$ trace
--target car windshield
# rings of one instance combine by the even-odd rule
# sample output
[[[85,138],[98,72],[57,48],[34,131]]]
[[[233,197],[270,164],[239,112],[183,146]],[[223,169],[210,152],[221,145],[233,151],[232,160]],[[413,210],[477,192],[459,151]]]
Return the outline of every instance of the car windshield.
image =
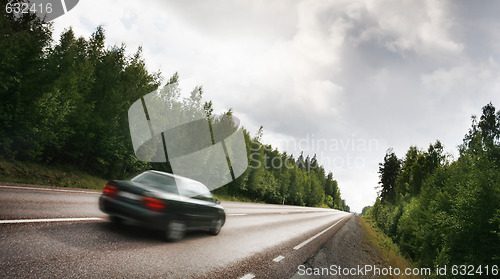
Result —
[[[145,172],[133,178],[131,181],[139,183],[153,187],[166,192],[175,194],[179,194],[177,188],[176,183],[174,178],[166,175],[163,175],[150,172]]]

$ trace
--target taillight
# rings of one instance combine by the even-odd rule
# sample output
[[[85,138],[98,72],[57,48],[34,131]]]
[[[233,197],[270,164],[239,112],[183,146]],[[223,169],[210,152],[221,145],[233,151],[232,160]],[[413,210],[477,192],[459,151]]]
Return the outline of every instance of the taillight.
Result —
[[[143,202],[146,207],[150,210],[153,211],[160,211],[166,208],[166,202],[154,197],[143,197]]]
[[[106,185],[103,191],[103,194],[106,196],[113,197],[117,194],[118,190],[119,189],[115,186],[111,185]]]

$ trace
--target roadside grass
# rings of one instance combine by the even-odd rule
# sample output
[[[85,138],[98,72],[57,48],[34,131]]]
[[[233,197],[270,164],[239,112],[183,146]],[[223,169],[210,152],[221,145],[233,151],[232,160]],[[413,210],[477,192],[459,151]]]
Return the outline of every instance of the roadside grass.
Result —
[[[402,274],[397,276],[393,276],[379,277],[382,278],[423,278],[425,277],[414,275],[405,275],[404,273],[407,268],[414,269],[415,267],[411,262],[403,257],[400,252],[398,247],[389,237],[384,234],[381,230],[374,226],[373,222],[369,216],[365,215],[360,218],[360,223],[364,230],[366,238],[370,243],[376,250],[384,262],[385,267],[399,268]]]
[[[213,194],[214,198],[224,201],[244,202],[255,203],[264,203],[264,202],[256,200],[254,200],[244,197],[231,195],[225,194],[215,194],[217,193]]]
[[[255,203],[266,204],[266,203],[262,201],[256,200],[241,196],[230,195],[222,193],[213,193],[213,197],[222,201],[227,201],[242,202]],[[320,205],[316,207],[320,207],[318,208],[332,209],[329,207],[324,203]],[[277,204],[280,205],[282,204]]]
[[[108,180],[88,174],[70,166],[49,166],[40,164],[16,161],[10,161],[0,160],[0,181],[5,182],[19,183],[39,185],[54,186],[73,188],[95,189],[99,190],[103,189],[107,181]]]

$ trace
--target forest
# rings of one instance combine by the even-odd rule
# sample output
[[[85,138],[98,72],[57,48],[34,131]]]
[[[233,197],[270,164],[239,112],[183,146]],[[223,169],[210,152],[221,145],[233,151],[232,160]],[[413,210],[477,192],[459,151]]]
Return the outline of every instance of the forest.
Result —
[[[127,53],[125,45],[107,47],[104,27],[98,27],[89,38],[79,37],[69,27],[55,42],[51,24],[40,20],[33,14],[28,13],[18,17],[2,9],[0,20],[0,54],[2,58],[0,65],[0,159],[22,161],[50,165],[69,165],[88,173],[108,179],[127,178],[148,169],[169,171],[168,164],[142,162],[135,156],[130,136],[127,114],[130,105],[148,93],[166,86],[179,92],[179,75],[175,73],[165,80],[161,72],[149,72],[140,47],[131,55]],[[257,201],[307,206],[323,206],[348,211],[349,207],[341,197],[338,185],[331,172],[327,173],[317,162],[316,157],[301,154],[296,158],[261,142],[263,127],[253,137],[243,128],[247,148],[249,168],[238,178],[224,187],[217,189],[215,193],[246,198]],[[185,99],[179,94],[172,96],[172,101],[179,102],[187,106],[193,103],[201,104],[209,114],[213,111],[211,101],[202,102],[203,88],[198,85]],[[232,114],[230,108],[224,114]],[[283,162],[276,166],[277,161]]]
[[[458,149],[458,158],[454,159],[443,151],[443,145],[437,141],[424,150],[411,146],[402,158],[398,158],[392,149],[388,150],[379,168],[379,195],[374,205],[366,212],[376,223],[399,247],[402,253],[423,267],[462,265],[473,266],[476,275],[488,275],[485,270],[475,270],[489,265],[490,277],[492,268],[500,262],[500,111],[496,111],[492,103],[484,105],[481,117],[472,116],[472,123]]]

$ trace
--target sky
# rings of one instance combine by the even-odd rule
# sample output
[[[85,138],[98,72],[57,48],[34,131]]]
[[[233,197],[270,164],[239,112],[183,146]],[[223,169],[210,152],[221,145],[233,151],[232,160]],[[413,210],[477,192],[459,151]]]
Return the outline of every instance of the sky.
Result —
[[[255,1],[203,0],[179,1],[83,0],[66,14],[54,20],[54,40],[58,40],[61,33],[71,25],[77,36],[89,37],[99,24],[104,27],[108,46],[126,44],[128,54],[133,54],[140,45],[148,68],[151,72],[161,71],[165,81],[177,71],[180,76],[180,86],[186,97],[197,84],[204,87],[204,100],[212,100],[217,113],[231,108],[246,129],[254,136],[261,124],[264,129],[263,142],[298,157],[302,151],[312,157],[315,153],[318,160],[338,181],[342,196],[353,211],[360,212],[364,206],[373,204],[377,196],[378,168],[388,148],[392,148],[399,158],[403,158],[410,145],[425,149],[437,140],[442,142],[450,156],[457,157],[457,148],[471,124],[471,115],[480,115],[482,107],[490,102],[500,108],[500,20],[498,16],[500,1],[462,1],[338,0],[334,1],[298,0]]]

